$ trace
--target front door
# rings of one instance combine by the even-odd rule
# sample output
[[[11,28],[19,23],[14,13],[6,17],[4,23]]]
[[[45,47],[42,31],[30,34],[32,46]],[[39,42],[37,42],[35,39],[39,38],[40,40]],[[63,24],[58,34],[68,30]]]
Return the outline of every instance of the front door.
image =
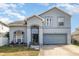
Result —
[[[39,27],[37,26],[32,26],[31,31],[31,33],[32,41],[31,41],[33,45],[38,45],[39,43]]]
[[[39,43],[39,38],[38,34],[32,34],[32,41],[33,45],[38,45]]]

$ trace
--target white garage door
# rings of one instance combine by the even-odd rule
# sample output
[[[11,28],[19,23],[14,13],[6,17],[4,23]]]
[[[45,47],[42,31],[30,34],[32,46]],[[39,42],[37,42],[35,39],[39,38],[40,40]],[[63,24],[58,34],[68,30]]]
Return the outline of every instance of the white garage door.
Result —
[[[67,44],[67,35],[63,34],[44,34],[44,36],[43,43],[46,44]]]

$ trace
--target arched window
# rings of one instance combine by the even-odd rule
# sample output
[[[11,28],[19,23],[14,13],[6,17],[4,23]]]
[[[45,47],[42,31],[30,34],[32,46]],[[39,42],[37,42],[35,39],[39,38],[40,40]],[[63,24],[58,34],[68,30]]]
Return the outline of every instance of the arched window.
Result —
[[[17,43],[23,43],[24,41],[24,32],[19,30],[17,31],[15,31],[14,34],[14,42]]]

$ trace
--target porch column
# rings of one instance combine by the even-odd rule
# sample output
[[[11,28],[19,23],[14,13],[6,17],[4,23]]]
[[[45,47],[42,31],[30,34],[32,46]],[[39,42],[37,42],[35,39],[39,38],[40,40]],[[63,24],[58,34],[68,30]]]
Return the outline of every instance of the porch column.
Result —
[[[43,44],[43,31],[42,27],[43,26],[39,27],[39,43],[41,47]]]
[[[27,45],[28,47],[31,41],[31,29],[28,25],[27,28]]]

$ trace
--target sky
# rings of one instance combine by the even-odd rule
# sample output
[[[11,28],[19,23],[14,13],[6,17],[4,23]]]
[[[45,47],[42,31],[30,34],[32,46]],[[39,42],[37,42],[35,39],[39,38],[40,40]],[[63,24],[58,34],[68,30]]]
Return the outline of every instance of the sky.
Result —
[[[73,33],[78,26],[79,28],[79,4],[77,3],[72,3],[68,4],[70,3],[63,4],[65,3],[60,4],[62,3],[9,3],[3,4],[5,3],[0,3],[0,21],[1,21],[7,24],[11,22],[17,21],[20,20],[25,20],[23,19],[33,15],[39,15],[41,13],[54,7],[57,7],[72,15],[71,20],[71,30]]]

